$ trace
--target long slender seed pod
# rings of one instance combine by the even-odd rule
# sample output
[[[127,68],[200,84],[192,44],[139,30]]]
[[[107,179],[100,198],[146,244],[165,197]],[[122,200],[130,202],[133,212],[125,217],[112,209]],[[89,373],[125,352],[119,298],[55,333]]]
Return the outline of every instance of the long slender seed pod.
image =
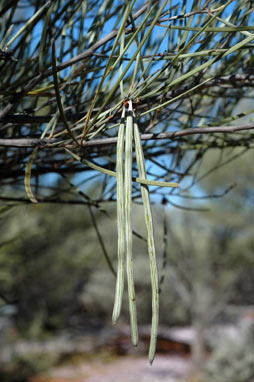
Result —
[[[134,282],[133,269],[132,246],[132,233],[131,214],[132,192],[132,150],[133,128],[132,101],[129,101],[129,110],[127,114],[126,130],[125,147],[125,172],[124,176],[125,188],[125,221],[126,243],[126,258],[127,278],[128,284],[129,306],[130,313],[131,333],[133,345],[137,347],[138,341],[137,316],[136,309],[135,295]]]
[[[147,230],[147,236],[148,250],[150,262],[151,283],[152,289],[152,323],[150,344],[149,353],[149,360],[152,365],[155,356],[157,337],[158,330],[159,310],[159,295],[158,274],[157,269],[155,247],[154,240],[153,223],[151,207],[149,191],[148,186],[141,184],[141,192],[143,201],[145,217],[145,221]],[[137,123],[134,120],[134,138],[136,154],[139,176],[144,179],[146,178],[145,162]]]
[[[123,294],[124,286],[124,277],[125,237],[124,203],[124,180],[123,176],[124,170],[124,125],[123,120],[125,116],[125,107],[122,114],[122,120],[119,128],[117,146],[116,178],[117,182],[117,218],[118,240],[118,260],[117,277],[115,293],[115,298],[112,319],[113,324],[115,324],[120,314],[122,303]]]

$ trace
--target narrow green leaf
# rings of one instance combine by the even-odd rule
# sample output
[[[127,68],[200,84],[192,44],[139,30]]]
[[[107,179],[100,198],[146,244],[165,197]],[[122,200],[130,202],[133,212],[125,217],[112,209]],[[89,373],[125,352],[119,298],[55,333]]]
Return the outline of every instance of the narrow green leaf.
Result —
[[[149,37],[162,11],[165,7],[167,2],[167,0],[165,0],[163,3],[156,16],[149,27],[147,32],[141,41],[139,46],[134,53],[132,57],[128,63],[118,79],[109,93],[106,97],[105,100],[97,113],[91,122],[91,123],[95,123],[98,117],[109,101],[114,94],[120,83],[131,66],[145,43]],[[133,34],[133,35],[129,42],[125,47],[124,52],[123,50],[122,55],[128,47],[131,40],[135,38],[135,37],[141,28],[142,29],[144,23],[145,23],[149,16],[155,6],[155,4],[154,4],[150,11],[147,14],[144,19],[142,23]],[[112,66],[113,69],[117,62],[118,62],[119,58],[118,58]]]
[[[201,27],[197,34],[191,37],[187,44],[181,48],[177,55],[175,57],[172,63],[177,60],[177,59],[180,55],[181,54],[185,52],[189,47],[193,45],[193,43],[197,38],[197,37],[201,35],[201,33],[205,32],[206,30],[209,26],[216,18],[218,16],[222,13],[233,0],[229,0],[227,3],[220,7],[217,13],[213,15],[203,27]]]
[[[212,79],[210,78],[207,79],[199,84],[173,98],[157,106],[153,107],[150,109],[140,114],[140,117],[145,115],[152,111],[154,111],[158,109],[160,109],[176,101],[177,100],[182,98],[188,94],[202,87],[206,83],[210,81]]]
[[[116,177],[116,172],[109,170],[97,165],[90,161],[84,158],[82,158],[78,155],[74,153],[70,150],[67,148],[64,149],[76,160],[85,164],[91,168],[102,173],[115,177]],[[178,183],[170,182],[165,182],[155,181],[151,180],[132,177],[132,181],[142,184],[150,185],[154,186],[163,187],[178,188],[179,184]]]
[[[173,30],[195,31],[202,31],[203,33],[208,32],[214,32],[218,33],[223,32],[227,33],[232,32],[243,32],[252,31],[254,30],[254,26],[249,26],[247,25],[245,26],[220,27],[206,27],[204,30],[204,27],[197,27],[181,26],[177,26],[171,25],[169,28]],[[167,28],[169,26],[165,25],[162,25],[160,24],[161,27],[163,27]]]
[[[174,57],[171,63],[173,65],[180,55],[184,53],[187,49],[193,45],[193,43],[197,38],[199,36],[204,32],[216,17],[220,15],[223,11],[233,0],[229,0],[225,5],[221,6],[217,13],[210,18],[206,24],[202,27],[200,29],[195,35],[191,37],[187,44],[182,47],[179,51]],[[216,56],[215,58],[209,61],[197,68],[174,80],[172,81],[175,75],[175,70],[170,71],[172,72],[169,78],[169,87],[171,87],[173,83],[174,85],[178,82],[175,81],[181,82],[184,79],[192,76],[197,72],[209,66],[218,59],[217,58]],[[154,82],[155,84],[156,79],[161,75],[162,71],[160,71],[157,75],[152,78],[140,92],[136,95],[137,97],[148,87]],[[155,87],[154,92],[158,92],[159,88]],[[179,78],[183,79],[179,80]]]
[[[49,1],[43,5],[28,21],[24,26],[20,28],[18,32],[12,37],[6,45],[7,49],[25,30],[26,30],[36,23],[42,13],[47,9],[51,2],[52,1]]]
[[[96,90],[96,92],[89,110],[86,117],[86,121],[82,136],[81,141],[82,142],[86,135],[89,128],[88,124],[94,107],[98,96],[101,90],[103,84],[106,78],[111,71],[110,65],[115,50],[118,45],[121,35],[125,33],[125,25],[133,7],[135,3],[135,0],[133,0],[131,4],[128,6],[126,6],[126,10],[120,26],[115,40],[108,60],[101,80]]]
[[[46,43],[46,39],[48,28],[48,26],[50,19],[51,14],[55,5],[55,2],[53,2],[47,12],[45,18],[42,32],[41,36],[39,52],[39,70],[42,71],[43,69],[43,65],[44,47],[46,46],[45,41]]]
[[[79,143],[76,139],[71,129],[65,116],[65,115],[62,103],[61,98],[58,81],[57,69],[56,60],[55,47],[55,43],[56,42],[52,41],[52,67],[54,80],[54,84],[56,96],[57,103],[59,112],[65,126],[71,138],[79,145]]]
[[[38,203],[38,202],[33,193],[31,186],[31,172],[33,163],[38,151],[38,148],[35,148],[32,153],[28,161],[25,172],[25,179],[24,181],[26,193],[28,197],[31,201],[33,203]]]
[[[8,29],[4,36],[3,37],[0,43],[0,49],[3,49],[4,51],[6,42],[7,41],[12,32],[14,25],[11,25]]]

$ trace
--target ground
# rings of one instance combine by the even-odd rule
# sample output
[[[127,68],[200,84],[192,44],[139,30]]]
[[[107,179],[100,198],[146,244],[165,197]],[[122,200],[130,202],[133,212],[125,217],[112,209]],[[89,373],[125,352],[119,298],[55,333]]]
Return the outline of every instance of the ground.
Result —
[[[176,356],[171,356],[157,355],[152,366],[149,363],[147,358],[143,356],[134,357],[132,356],[125,356],[112,360],[100,358],[95,358],[87,361],[74,364],[66,365],[55,368],[49,372],[48,376],[33,378],[31,382],[120,382],[175,382],[184,382],[184,377],[187,373],[190,365],[189,359]]]

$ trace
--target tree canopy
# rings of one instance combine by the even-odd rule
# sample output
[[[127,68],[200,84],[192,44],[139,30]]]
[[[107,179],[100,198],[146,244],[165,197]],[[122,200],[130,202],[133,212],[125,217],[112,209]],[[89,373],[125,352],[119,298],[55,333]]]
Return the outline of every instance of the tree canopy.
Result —
[[[214,1],[169,2],[163,1],[132,2],[63,0],[45,1],[14,1],[1,1],[0,17],[1,79],[0,91],[1,103],[1,136],[0,140],[2,200],[27,199],[23,187],[25,173],[28,198],[40,201],[61,201],[63,193],[72,188],[60,182],[63,187],[54,188],[62,175],[80,174],[78,180],[84,184],[97,176],[102,185],[102,191],[95,196],[96,201],[115,200],[116,196],[115,178],[107,174],[102,174],[91,168],[91,162],[109,170],[115,170],[117,133],[123,108],[127,107],[128,100],[132,101],[141,137],[149,179],[180,182],[180,188],[171,190],[169,194],[167,189],[151,188],[149,193],[167,194],[167,201],[174,203],[173,195],[186,193],[186,188],[198,182],[197,169],[205,153],[214,147],[222,151],[227,147],[247,150],[253,147],[252,99],[253,75],[253,22],[252,1],[229,1],[224,4]],[[14,196],[10,195],[8,186],[22,191]],[[69,202],[81,201],[70,192]],[[137,165],[133,162],[133,173],[135,177]],[[139,196],[139,189],[135,188],[134,198]],[[36,189],[32,191],[30,185],[31,180]],[[83,198],[82,203],[91,203]],[[245,108],[239,107],[244,102]]]

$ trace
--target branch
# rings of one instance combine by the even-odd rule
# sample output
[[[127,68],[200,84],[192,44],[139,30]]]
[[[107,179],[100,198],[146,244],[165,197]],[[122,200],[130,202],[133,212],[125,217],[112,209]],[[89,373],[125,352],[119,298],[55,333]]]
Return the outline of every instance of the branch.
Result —
[[[173,21],[175,20],[187,18],[196,15],[206,13],[211,14],[216,12],[221,8],[212,9],[206,8],[206,3],[202,8],[196,11],[189,12],[189,13],[172,16],[168,18],[163,19],[159,19],[159,23],[167,21]],[[171,11],[167,11],[160,16],[163,17],[168,14],[170,15]]]
[[[153,140],[170,139],[174,139],[179,137],[198,134],[221,133],[228,133],[228,134],[240,131],[254,130],[254,124],[247,124],[245,125],[216,126],[210,127],[185,129],[174,132],[170,132],[154,134],[142,134],[141,137],[142,140]],[[13,138],[8,139],[0,139],[0,146],[9,147],[32,148],[37,146],[40,148],[59,148],[58,143],[63,142],[62,140],[53,138],[53,139],[24,138],[23,138]],[[94,139],[94,140],[83,142],[82,146],[84,147],[99,146],[117,144],[117,136],[112,138]],[[73,148],[77,147],[78,145],[65,143],[60,147]]]
[[[216,77],[210,81],[205,84],[204,87],[221,86],[226,87],[232,87],[233,84],[235,88],[236,87],[240,87],[244,86],[253,87],[254,85],[253,83],[254,79],[254,73],[250,71],[250,73],[238,73],[230,75],[218,77]]]
[[[83,205],[94,206],[94,202],[92,202],[81,200],[69,200],[55,199],[37,198],[39,203],[43,203],[60,204],[64,204]],[[16,204],[20,203],[31,204],[31,200],[28,198],[20,197],[16,197],[0,196],[0,201],[7,202],[11,202]]]

